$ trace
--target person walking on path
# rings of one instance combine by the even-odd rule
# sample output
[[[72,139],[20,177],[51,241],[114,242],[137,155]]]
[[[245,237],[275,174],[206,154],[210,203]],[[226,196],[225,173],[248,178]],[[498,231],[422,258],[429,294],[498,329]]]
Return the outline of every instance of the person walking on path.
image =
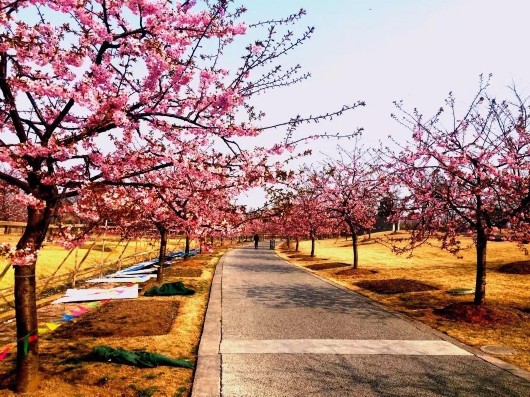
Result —
[[[259,235],[256,233],[254,236],[254,245],[255,249],[258,249]]]

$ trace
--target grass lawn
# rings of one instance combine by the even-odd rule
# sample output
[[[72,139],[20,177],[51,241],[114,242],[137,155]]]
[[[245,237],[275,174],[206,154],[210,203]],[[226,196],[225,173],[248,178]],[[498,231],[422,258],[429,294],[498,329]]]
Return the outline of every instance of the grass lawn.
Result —
[[[470,247],[462,252],[463,259],[458,258],[433,246],[424,246],[415,251],[412,258],[403,255],[397,256],[387,247],[375,241],[383,235],[373,234],[371,240],[359,239],[359,268],[366,270],[355,273],[347,270],[352,261],[351,241],[340,240],[322,240],[317,242],[315,253],[317,257],[313,260],[308,258],[310,251],[310,241],[300,242],[300,254],[284,250],[279,252],[284,258],[301,266],[319,269],[318,263],[344,263],[344,267],[332,267],[320,266],[321,270],[313,270],[321,275],[427,324],[469,345],[479,348],[485,345],[499,345],[508,346],[516,350],[517,354],[498,357],[530,371],[530,279],[530,275],[518,274],[506,274],[496,271],[503,264],[530,259],[514,243],[504,242],[489,242],[487,251],[488,265],[486,297],[487,306],[508,314],[512,321],[481,324],[452,321],[438,314],[434,309],[441,309],[452,303],[473,301],[473,295],[454,296],[447,293],[448,289],[461,288],[475,289],[475,251],[470,238],[462,237],[462,244]],[[357,284],[373,280],[381,280],[380,285],[397,279],[411,280],[438,288],[434,290],[389,294],[375,293]]]
[[[165,272],[165,282],[182,281],[197,292],[192,296],[144,297],[141,291],[139,299],[113,301],[82,316],[73,322],[63,325],[53,332],[44,334],[39,341],[41,382],[36,396],[178,396],[182,397],[190,395],[194,370],[161,366],[154,368],[140,368],[124,365],[87,361],[85,357],[95,345],[103,345],[130,350],[145,350],[166,355],[173,358],[183,358],[195,361],[212,278],[217,262],[228,247],[224,246],[211,253],[200,254],[192,258],[177,262]],[[0,364],[0,396],[16,396],[8,388],[12,383],[15,372],[15,355],[13,350]],[[41,308],[42,316],[62,305],[49,305]],[[14,322],[5,323],[0,323],[0,332],[6,332],[2,327],[10,326],[14,335]],[[168,326],[167,317],[171,317],[168,327],[160,328],[158,320],[163,319]],[[153,280],[141,286],[144,291],[156,284]],[[97,330],[97,334],[90,334],[89,328]],[[154,308],[146,311],[146,306]]]
[[[98,240],[87,240],[84,245],[70,252],[58,245],[47,242],[38,254],[37,267],[38,292],[44,286],[46,278],[52,276],[65,276],[55,283],[50,281],[49,286],[56,284],[64,285],[67,279],[71,282],[75,268],[79,274],[78,279],[90,277],[85,272],[90,269],[94,269],[93,274],[98,273],[100,268],[104,271],[104,268],[121,258],[123,267],[139,262],[147,257],[133,256],[143,252],[153,251],[151,257],[157,256],[158,241],[143,239],[133,240],[128,243],[120,240],[118,236],[106,236],[104,241],[100,236]],[[11,267],[0,281],[0,291],[12,287],[14,282],[13,271]],[[183,249],[185,244],[183,239],[168,239],[168,252]],[[21,235],[7,234],[1,234],[0,243],[8,243],[15,246]],[[6,267],[9,262],[5,259],[0,259],[0,271]],[[83,259],[88,252],[88,256],[83,262]],[[61,264],[66,257],[66,261]],[[0,304],[5,303],[1,300]],[[117,263],[114,268],[118,267]]]

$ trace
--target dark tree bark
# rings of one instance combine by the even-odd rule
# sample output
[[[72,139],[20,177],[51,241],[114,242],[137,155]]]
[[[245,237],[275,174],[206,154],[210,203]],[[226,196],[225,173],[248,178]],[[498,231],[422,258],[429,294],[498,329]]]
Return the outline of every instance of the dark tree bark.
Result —
[[[315,235],[314,231],[312,231],[310,232],[311,242],[311,252],[310,256],[313,257],[314,257],[315,253]]]
[[[35,391],[38,385],[38,379],[37,375],[39,366],[38,347],[38,338],[28,340],[27,355],[24,348],[25,340],[32,336],[37,336],[38,331],[36,297],[36,255],[34,260],[26,266],[15,266],[15,281],[14,290],[17,334],[17,359],[16,388],[18,392],[30,392]],[[44,209],[27,208],[28,216],[27,225],[22,236],[17,245],[17,250],[28,250],[36,253],[41,247],[57,204],[56,199],[49,199]],[[48,191],[47,194],[53,193]]]
[[[39,364],[38,349],[38,339],[29,343],[27,356],[24,351],[24,340],[27,335],[37,335],[36,285],[35,274],[35,263],[30,266],[15,266],[15,300],[17,331],[17,357],[16,388],[18,392],[28,392],[35,391],[38,383],[38,378],[34,375],[37,373]]]
[[[298,252],[299,250],[299,239],[297,236],[295,242],[295,252]]]
[[[159,266],[157,274],[157,283],[163,282],[163,269],[164,267],[167,248],[167,228],[157,221],[155,224],[160,234],[160,239],[159,262]]]
[[[185,253],[184,258],[185,258],[189,257],[190,249],[190,238],[188,233],[186,231],[185,240]]]
[[[352,222],[348,221],[346,223],[348,224],[350,232],[350,236],[352,240],[353,260],[353,269],[357,269],[358,267],[358,233]]]
[[[353,256],[353,268],[356,269],[358,268],[358,238],[357,234],[353,231],[351,233],[352,240]]]
[[[487,238],[484,228],[483,229],[480,225],[477,229],[476,256],[477,258],[477,268],[476,281],[474,303],[478,305],[482,305],[484,303],[486,290],[486,270]]]

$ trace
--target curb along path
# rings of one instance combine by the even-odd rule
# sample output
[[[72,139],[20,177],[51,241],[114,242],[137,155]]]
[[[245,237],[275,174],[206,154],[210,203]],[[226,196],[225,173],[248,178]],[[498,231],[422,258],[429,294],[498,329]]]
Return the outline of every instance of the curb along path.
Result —
[[[221,360],[220,350],[221,336],[221,298],[222,276],[223,266],[228,254],[225,254],[217,264],[213,279],[201,338],[200,342],[192,392],[192,396],[220,396],[220,382]]]
[[[250,246],[235,249],[221,259],[215,273],[199,351],[192,396],[392,396],[530,396],[530,382],[485,361],[475,355],[475,351],[429,329],[397,316],[366,298],[325,281],[279,258],[263,245],[257,250]],[[505,363],[492,357],[492,362]],[[521,376],[529,376],[525,371],[520,371]]]

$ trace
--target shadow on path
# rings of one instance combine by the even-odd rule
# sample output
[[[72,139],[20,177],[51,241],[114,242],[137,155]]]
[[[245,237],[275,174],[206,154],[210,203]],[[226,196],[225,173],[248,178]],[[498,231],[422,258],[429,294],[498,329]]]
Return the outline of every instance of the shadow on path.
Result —
[[[237,265],[227,265],[226,268],[244,272],[259,273],[281,273],[285,274],[294,273],[299,273],[302,271],[294,267],[288,265],[268,264],[239,264]]]
[[[421,396],[447,396],[470,397],[482,396],[495,397],[526,397],[530,391],[528,384],[521,380],[516,380],[509,374],[489,366],[480,360],[445,357],[414,357],[382,356],[304,355],[304,360],[300,360],[296,355],[256,355],[239,356],[239,366],[245,368],[238,373],[238,385],[234,384],[235,389],[242,384],[247,386],[245,395],[259,395],[262,390],[274,387],[277,395],[288,396],[372,396],[384,397]],[[247,368],[259,368],[261,372],[275,376],[255,377]],[[276,370],[281,365],[282,371]],[[233,361],[228,356],[227,361]]]
[[[246,288],[238,288],[239,292],[246,293],[246,298],[259,301],[262,305],[275,308],[294,308],[298,307],[309,308],[320,308],[330,312],[345,313],[349,313],[356,312],[356,315],[366,317],[376,317],[382,319],[392,317],[392,315],[381,310],[362,298],[345,292],[337,288],[323,288],[322,285],[298,284],[293,284],[285,286],[277,284],[267,284]]]
[[[335,377],[349,379],[350,384],[359,386],[378,396],[399,397],[412,395],[419,396],[459,396],[520,397],[526,392],[530,392],[530,387],[521,380],[515,380],[519,387],[514,388],[514,379],[511,375],[489,366],[480,360],[444,357],[428,358],[421,356],[415,357],[409,356],[405,359],[399,357],[381,358],[380,365],[373,361],[373,357],[359,356],[353,360],[346,356],[338,355],[333,365],[326,366],[323,357],[315,356],[310,365],[305,366],[304,372],[306,376],[316,379],[329,379]],[[338,385],[333,382],[318,382],[317,395],[334,395],[343,390],[343,385]]]
[[[284,260],[276,256],[272,250],[266,249],[260,249],[256,250],[253,248],[239,248],[241,249],[234,250],[230,257],[235,258],[245,258],[257,260],[271,260],[282,261]]]

